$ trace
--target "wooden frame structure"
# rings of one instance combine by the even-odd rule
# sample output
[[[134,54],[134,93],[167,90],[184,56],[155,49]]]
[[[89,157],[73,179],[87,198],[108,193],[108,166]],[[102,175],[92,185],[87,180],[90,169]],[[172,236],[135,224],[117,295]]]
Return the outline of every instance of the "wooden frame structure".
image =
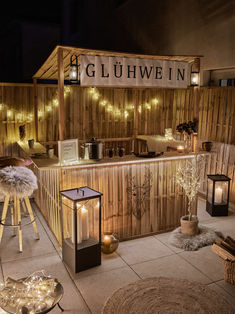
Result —
[[[37,96],[37,79],[52,80],[58,80],[58,89],[59,109],[58,113],[59,127],[59,140],[65,140],[65,116],[64,93],[64,80],[67,80],[69,77],[70,63],[70,59],[72,55],[76,55],[78,58],[78,65],[80,62],[80,55],[84,54],[91,55],[116,56],[117,57],[129,57],[151,59],[165,60],[180,61],[185,61],[194,66],[194,70],[200,71],[200,56],[164,56],[150,55],[129,53],[108,51],[99,50],[95,50],[80,48],[64,46],[56,46],[50,55],[41,67],[35,74],[33,77],[34,85],[34,97],[35,119],[35,125],[36,141],[38,138],[38,129]],[[194,117],[198,119],[198,105],[199,99],[198,95],[199,91],[199,87],[195,87],[194,104]],[[137,134],[138,119],[136,119],[137,115],[137,106],[135,109],[134,121],[135,119],[134,138],[135,138]]]

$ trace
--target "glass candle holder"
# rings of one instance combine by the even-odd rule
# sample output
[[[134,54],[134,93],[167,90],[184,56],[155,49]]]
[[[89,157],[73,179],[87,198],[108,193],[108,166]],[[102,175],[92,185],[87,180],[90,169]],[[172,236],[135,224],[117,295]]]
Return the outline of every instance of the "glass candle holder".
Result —
[[[119,240],[111,233],[113,232],[104,232],[103,238],[101,244],[101,248],[102,252],[106,254],[110,254],[114,252],[118,248],[119,242]]]
[[[182,145],[178,146],[177,147],[177,152],[182,153],[184,152],[184,146],[180,146]]]

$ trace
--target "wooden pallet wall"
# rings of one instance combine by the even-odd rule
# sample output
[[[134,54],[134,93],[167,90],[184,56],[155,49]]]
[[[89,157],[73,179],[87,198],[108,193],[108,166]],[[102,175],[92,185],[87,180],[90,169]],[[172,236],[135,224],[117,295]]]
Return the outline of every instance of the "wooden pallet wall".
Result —
[[[200,90],[199,118],[199,138],[208,141],[212,141],[231,144],[235,144],[235,87],[201,87]]]
[[[31,138],[35,138],[34,122],[33,109],[33,89],[32,85],[28,85],[16,84],[17,85],[9,84],[1,84],[0,87],[0,148],[0,155],[17,155],[18,152],[14,143],[19,140],[19,126],[25,124],[26,135],[28,139]]]
[[[92,137],[101,138],[125,138],[133,136],[136,128],[137,134],[153,135],[156,134],[164,134],[165,128],[171,128],[175,130],[177,124],[186,121],[192,120],[193,108],[193,88],[176,90],[172,89],[150,89],[110,88],[95,88],[73,87],[70,86],[65,94],[66,122],[66,138],[78,138],[81,140],[91,139]],[[56,88],[43,87],[39,87],[39,140],[58,140],[58,125],[57,114],[58,108]]]
[[[120,88],[89,88],[75,86],[65,87],[66,129],[66,138],[77,138],[82,141],[87,140],[94,136],[98,138],[128,138],[136,134],[152,135],[157,134],[164,134],[165,128],[171,128],[174,132],[178,124],[193,119],[193,88],[183,89],[152,89],[144,88],[140,89]],[[26,124],[26,139],[35,138],[33,92],[33,84],[20,84],[0,83],[0,154],[17,154],[11,144],[19,139],[19,125]],[[235,144],[235,87],[200,87],[199,119],[199,138],[203,140]],[[58,140],[58,97],[56,85],[38,85],[38,114],[39,140],[45,142]],[[117,144],[125,147],[128,152],[131,144],[127,142]]]
[[[142,236],[174,229],[175,227],[179,226],[180,217],[186,214],[187,210],[187,200],[182,189],[174,181],[173,176],[180,163],[184,164],[186,159],[176,160],[158,161],[135,164],[129,164],[113,166],[97,167],[69,168],[61,170],[60,188],[63,190],[73,188],[80,186],[87,186],[104,193],[102,200],[102,231],[111,231],[117,234],[119,239],[130,239],[134,237]],[[196,213],[195,202],[193,208],[193,213]],[[47,188],[51,189],[49,184]]]

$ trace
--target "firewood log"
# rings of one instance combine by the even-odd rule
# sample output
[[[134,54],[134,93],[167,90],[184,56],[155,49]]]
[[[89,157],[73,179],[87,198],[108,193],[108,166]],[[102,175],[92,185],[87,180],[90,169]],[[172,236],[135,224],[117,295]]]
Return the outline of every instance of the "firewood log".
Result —
[[[213,244],[212,246],[212,250],[222,258],[222,259],[227,260],[234,262],[235,262],[235,256],[232,254],[225,248],[221,245],[217,244]]]
[[[235,247],[235,240],[229,236],[227,236],[225,240],[225,242],[229,243],[230,245],[234,245]]]

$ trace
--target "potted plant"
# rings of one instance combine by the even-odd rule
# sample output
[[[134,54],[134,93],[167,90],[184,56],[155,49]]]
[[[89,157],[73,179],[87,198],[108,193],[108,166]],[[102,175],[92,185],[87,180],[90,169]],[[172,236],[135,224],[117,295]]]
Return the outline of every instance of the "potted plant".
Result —
[[[198,120],[196,119],[192,120],[194,121],[185,122],[180,124],[176,126],[176,130],[180,133],[184,135],[185,146],[185,150],[188,151],[192,151],[193,140],[192,138],[193,134],[197,135],[198,127]]]
[[[200,178],[196,165],[196,160],[192,161],[186,160],[186,163],[179,167],[176,173],[176,183],[177,183],[183,188],[188,199],[188,215],[182,216],[181,219],[181,230],[182,234],[189,235],[196,235],[198,232],[198,220],[197,216],[193,215],[191,211],[193,201],[195,200],[198,190],[200,186]]]
[[[176,126],[176,130],[180,133],[182,134],[182,133],[190,135],[193,133],[196,133],[198,129],[198,120],[196,119],[192,120],[194,121],[185,122],[180,124]]]

